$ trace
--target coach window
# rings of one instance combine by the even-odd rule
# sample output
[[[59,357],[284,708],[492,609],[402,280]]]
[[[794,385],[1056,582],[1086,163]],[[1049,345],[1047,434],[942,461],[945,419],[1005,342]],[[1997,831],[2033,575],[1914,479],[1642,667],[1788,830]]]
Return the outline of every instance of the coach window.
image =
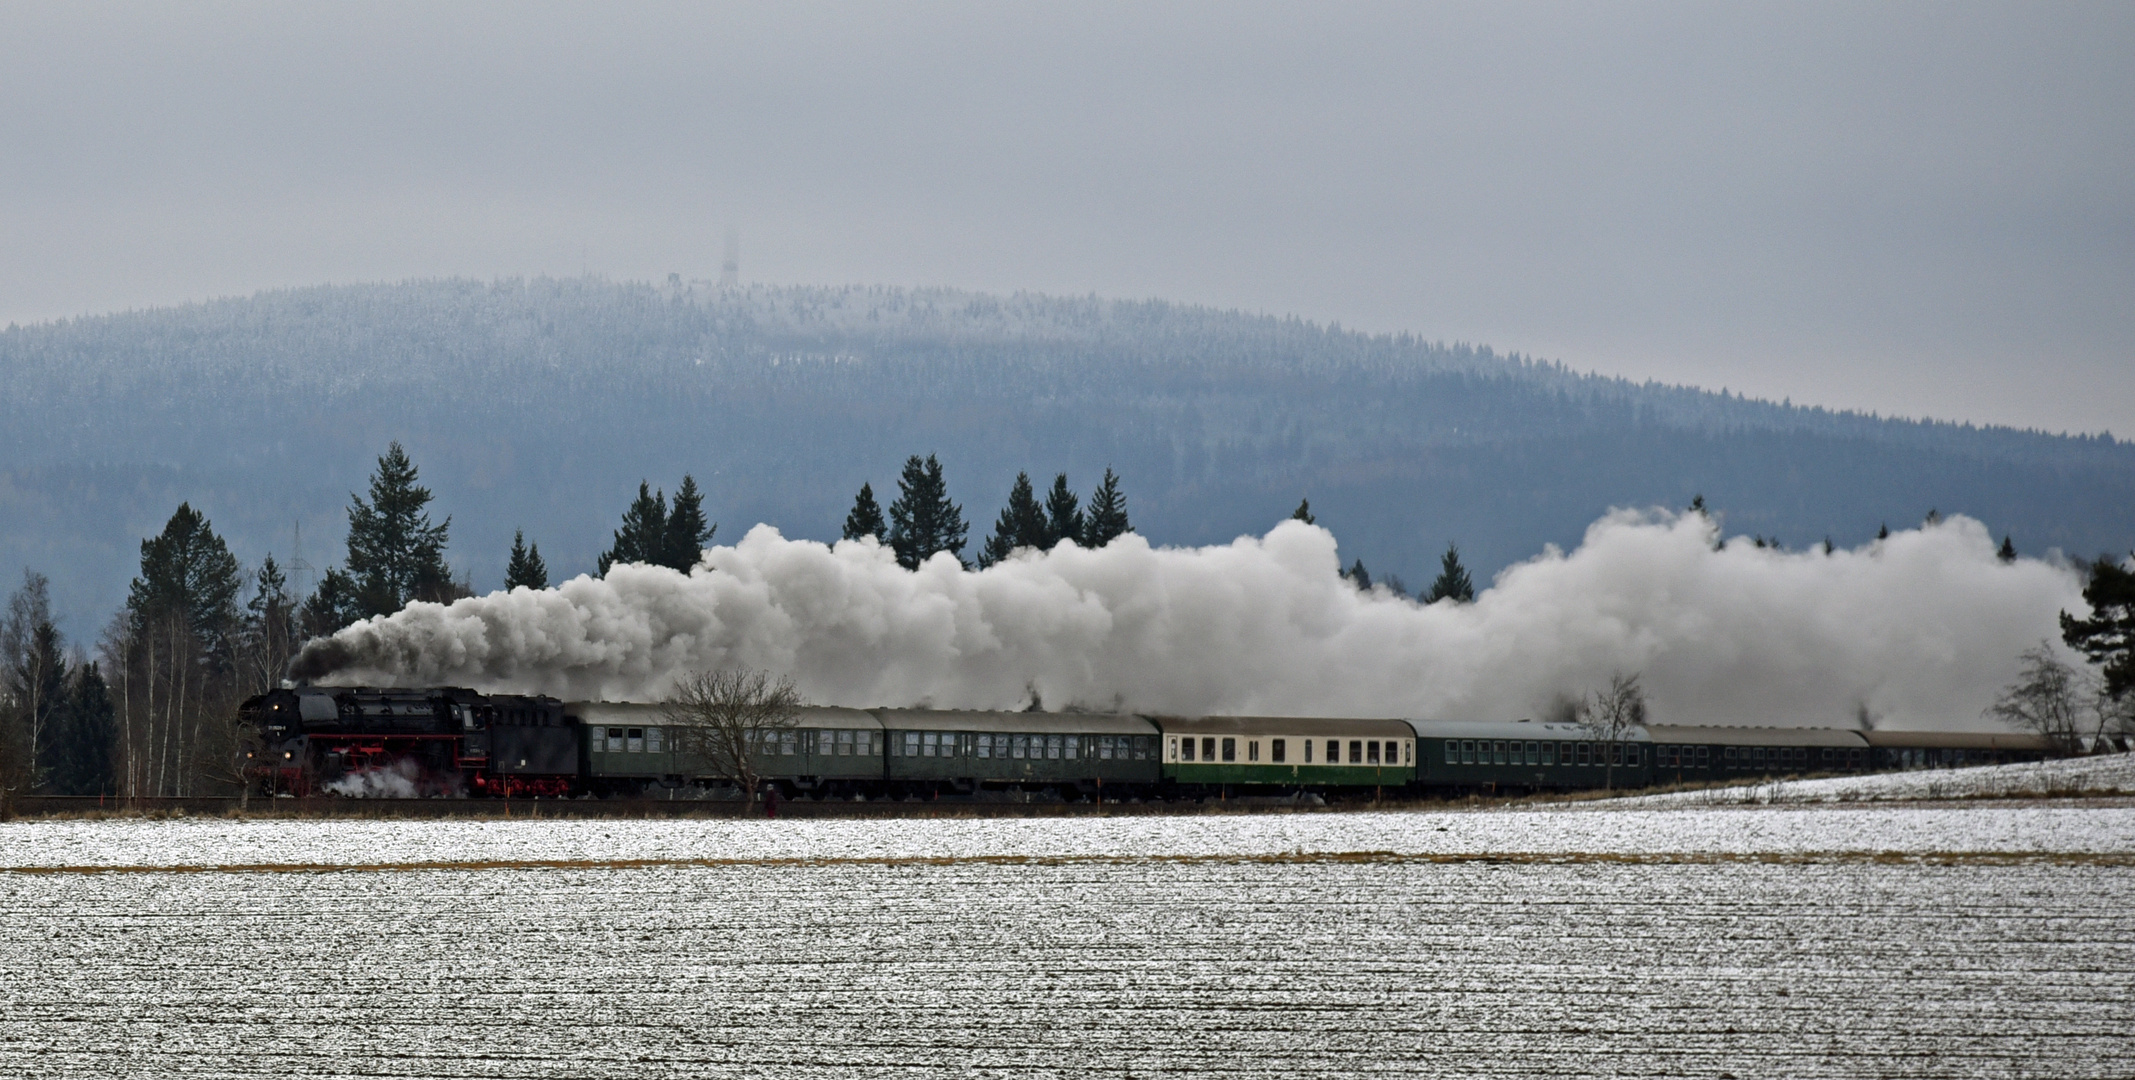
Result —
[[[1248,740],[1247,745],[1247,760],[1250,762],[1258,762],[1260,758],[1260,744],[1259,740]]]
[[[1270,741],[1271,762],[1279,764],[1286,761],[1286,740],[1278,738]]]
[[[1591,764],[1591,754],[1590,750],[1591,744],[1583,742],[1575,744],[1577,765],[1584,766]]]
[[[653,753],[659,753],[664,752],[664,740],[661,728],[654,727],[645,729],[645,744],[646,752]]]
[[[1236,758],[1236,738],[1225,737],[1221,741],[1222,760],[1226,762],[1234,762]]]
[[[623,751],[624,745],[624,728],[608,728],[606,740],[608,752],[619,753]]]
[[[1190,737],[1183,740],[1183,755],[1181,760],[1191,762],[1196,760],[1196,752],[1197,740]]]
[[[1458,741],[1449,739],[1443,742],[1445,764],[1454,765],[1459,763]]]
[[[644,749],[644,730],[640,728],[627,729],[625,752],[634,753],[642,753]]]
[[[1546,766],[1554,766],[1557,760],[1556,755],[1556,744],[1552,742],[1541,743],[1541,765]]]
[[[1366,763],[1377,766],[1380,762],[1380,745],[1377,739],[1365,742],[1366,754]]]
[[[1110,760],[1113,756],[1113,736],[1101,736],[1096,738],[1093,753],[1100,760]]]
[[[1204,737],[1201,741],[1201,757],[1204,762],[1216,761],[1216,739],[1212,737]]]
[[[1475,764],[1475,744],[1472,740],[1460,741],[1460,764]]]
[[[1303,748],[1303,759],[1304,763],[1309,764],[1313,762],[1313,751],[1314,741],[1310,739],[1300,741]]]
[[[1071,735],[1064,738],[1064,750],[1065,758],[1069,760],[1077,760],[1080,737]]]

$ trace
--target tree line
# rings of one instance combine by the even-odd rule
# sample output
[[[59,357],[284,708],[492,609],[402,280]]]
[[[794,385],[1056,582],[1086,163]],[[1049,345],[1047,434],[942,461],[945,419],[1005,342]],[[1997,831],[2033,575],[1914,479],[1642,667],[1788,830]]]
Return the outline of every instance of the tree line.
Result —
[[[202,512],[182,503],[158,534],[140,541],[140,566],[123,606],[94,643],[68,643],[52,615],[47,579],[29,571],[0,618],[0,810],[18,794],[181,796],[226,790],[239,780],[250,745],[235,719],[239,702],[278,684],[303,642],[418,601],[449,602],[474,591],[446,562],[452,519],[431,520],[433,495],[398,442],[379,457],[365,494],[350,493],[344,565],[327,569],[309,596],[294,596],[286,570],[270,555],[248,574]],[[2087,733],[2135,727],[2135,569],[2103,557],[2085,566],[2090,618],[2062,615],[2064,643],[2100,667],[2097,675],[2068,666],[2045,643],[2024,655],[2024,675],[1989,712],[2014,726],[2043,732],[2073,750]],[[1019,472],[974,561],[980,569],[1064,543],[1098,549],[1133,530],[1119,476],[1110,468],[1085,501],[1059,472],[1041,500],[1028,472]],[[911,455],[903,465],[896,497],[885,510],[864,482],[843,525],[843,539],[883,542],[908,571],[945,552],[963,569],[970,528],[935,456]],[[672,497],[642,480],[597,568],[602,575],[621,563],[691,569],[717,531],[693,476],[685,475]],[[1447,547],[1437,579],[1415,598],[1427,603],[1472,603],[1476,591],[1455,544]],[[545,560],[520,530],[514,537],[505,586],[541,589],[551,583]],[[1342,576],[1361,590],[1409,595],[1397,576],[1376,582],[1359,559]],[[1610,710],[1594,704],[1587,712],[1629,713],[1639,704],[1634,677],[1628,688],[1611,687]],[[1316,524],[1308,500],[1291,517]],[[1999,556],[2013,562],[2014,546],[2005,536]],[[1701,496],[1690,510],[1708,513]]]

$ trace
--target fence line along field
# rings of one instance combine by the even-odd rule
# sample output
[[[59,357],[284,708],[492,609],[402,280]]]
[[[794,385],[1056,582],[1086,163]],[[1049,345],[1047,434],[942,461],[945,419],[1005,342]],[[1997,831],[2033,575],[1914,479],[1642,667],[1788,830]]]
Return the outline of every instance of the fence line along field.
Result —
[[[722,1075],[1470,1076],[1474,1075],[2113,1076],[2135,1055],[2123,1007],[2135,994],[2135,807],[1544,810],[1283,817],[896,821],[38,821],[0,827],[0,1072],[44,1076],[644,1077]]]

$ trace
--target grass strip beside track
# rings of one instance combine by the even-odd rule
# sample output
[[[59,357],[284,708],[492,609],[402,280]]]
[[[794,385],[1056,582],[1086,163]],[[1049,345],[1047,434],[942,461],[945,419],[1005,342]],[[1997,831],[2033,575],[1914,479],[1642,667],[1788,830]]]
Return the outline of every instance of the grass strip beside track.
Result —
[[[682,868],[779,868],[947,866],[963,865],[1040,866],[1162,864],[1434,864],[1567,865],[1590,864],[1643,865],[1785,865],[1854,864],[1953,866],[2074,866],[2135,867],[2135,853],[1996,852],[1992,851],[1884,852],[1686,853],[1404,853],[1376,852],[1173,855],[1028,855],[589,859],[523,860],[435,860],[394,862],[25,866],[0,867],[0,874],[17,875],[350,873],[578,870],[636,870]]]

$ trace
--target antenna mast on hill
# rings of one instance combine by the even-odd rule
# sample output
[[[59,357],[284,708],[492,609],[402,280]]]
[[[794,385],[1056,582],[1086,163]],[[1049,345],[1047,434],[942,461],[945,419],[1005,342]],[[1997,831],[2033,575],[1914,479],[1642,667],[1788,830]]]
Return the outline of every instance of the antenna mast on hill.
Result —
[[[730,226],[726,231],[725,238],[724,255],[718,285],[720,289],[733,289],[739,287],[738,266],[739,242],[738,230]]]

